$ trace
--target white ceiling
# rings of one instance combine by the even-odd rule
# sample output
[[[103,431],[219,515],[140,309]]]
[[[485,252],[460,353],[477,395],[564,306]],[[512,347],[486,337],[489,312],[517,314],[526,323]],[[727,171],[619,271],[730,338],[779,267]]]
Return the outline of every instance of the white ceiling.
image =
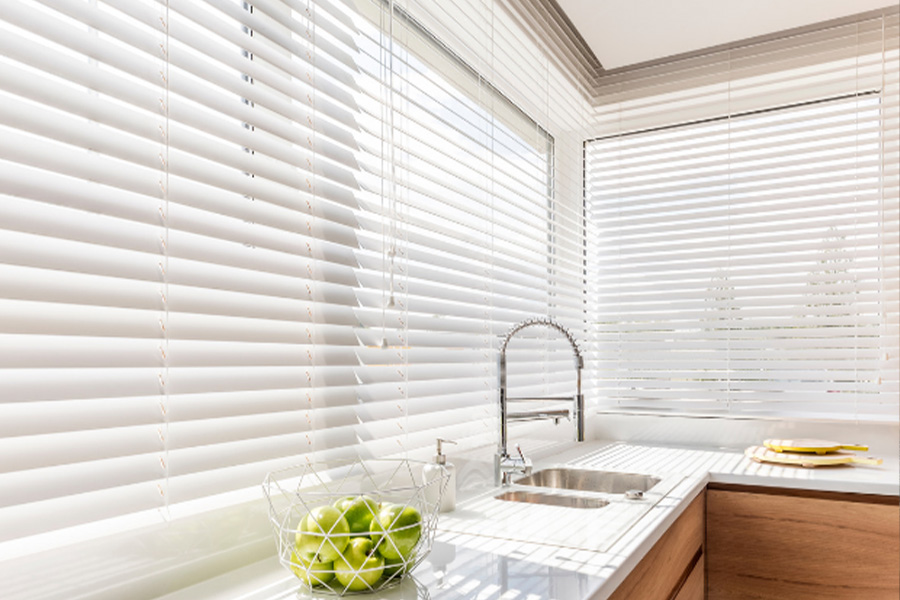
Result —
[[[603,67],[607,70],[658,59],[868,11],[898,4],[896,0],[557,0]]]

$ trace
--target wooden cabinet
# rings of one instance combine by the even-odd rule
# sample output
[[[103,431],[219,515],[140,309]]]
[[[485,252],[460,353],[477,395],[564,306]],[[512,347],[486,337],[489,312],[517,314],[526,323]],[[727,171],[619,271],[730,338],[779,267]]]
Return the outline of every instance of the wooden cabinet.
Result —
[[[609,600],[703,600],[703,556],[705,500],[702,493],[691,504],[647,554],[611,596]]]
[[[722,486],[718,489],[711,485],[707,493],[706,556],[707,600],[767,600],[784,598],[794,600],[897,600],[900,595],[900,509],[897,498],[844,494],[804,492],[736,486]]]

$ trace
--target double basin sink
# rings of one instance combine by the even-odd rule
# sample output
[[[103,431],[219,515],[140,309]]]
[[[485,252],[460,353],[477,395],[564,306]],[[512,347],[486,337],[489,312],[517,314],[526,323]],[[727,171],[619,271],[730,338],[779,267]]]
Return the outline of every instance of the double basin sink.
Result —
[[[514,481],[516,486],[526,486],[530,488],[546,488],[554,490],[566,490],[578,492],[590,492],[611,495],[623,495],[630,499],[643,499],[643,493],[650,490],[662,480],[651,475],[559,467],[544,469]],[[500,494],[494,497],[499,500],[575,508],[601,508],[609,504],[609,500],[602,497],[548,493],[531,489],[513,489]]]
[[[505,540],[545,544],[549,546],[601,552],[607,551],[645,515],[655,507],[682,479],[681,474],[645,474],[604,470],[578,465],[547,465],[531,474],[517,477],[507,486],[488,490],[461,503],[456,510],[441,517],[440,528],[450,532],[481,535]]]

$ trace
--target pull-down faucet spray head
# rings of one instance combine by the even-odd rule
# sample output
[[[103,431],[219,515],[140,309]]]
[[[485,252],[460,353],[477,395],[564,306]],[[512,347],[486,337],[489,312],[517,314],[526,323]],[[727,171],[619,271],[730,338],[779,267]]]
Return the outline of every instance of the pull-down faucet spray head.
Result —
[[[500,405],[500,436],[497,453],[495,457],[495,483],[509,483],[509,473],[531,471],[531,464],[517,445],[519,457],[511,457],[507,451],[508,421],[511,417],[508,411],[507,380],[506,353],[510,340],[520,331],[529,327],[540,326],[551,328],[561,333],[571,345],[574,353],[576,376],[576,395],[565,399],[573,401],[573,409],[576,441],[584,441],[584,401],[581,389],[581,372],[583,368],[583,358],[582,353],[573,335],[564,327],[550,317],[527,319],[513,326],[501,339],[498,370]],[[524,418],[553,419],[557,424],[562,416],[569,417],[568,411],[551,410],[521,415],[512,415],[512,418]],[[546,398],[546,400],[560,400],[560,398]]]

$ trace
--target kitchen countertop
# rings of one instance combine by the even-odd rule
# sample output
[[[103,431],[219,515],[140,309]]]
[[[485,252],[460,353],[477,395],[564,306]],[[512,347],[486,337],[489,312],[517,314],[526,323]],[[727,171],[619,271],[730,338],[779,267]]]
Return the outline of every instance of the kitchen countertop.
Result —
[[[605,600],[709,482],[899,496],[900,492],[900,467],[896,458],[887,459],[882,466],[846,466],[811,469],[799,467],[758,464],[733,451],[596,441],[581,443],[558,443],[535,456],[535,469],[560,464],[625,472],[676,475],[674,488],[601,552],[574,547],[505,539],[499,535],[484,535],[470,529],[450,531],[439,524],[431,554],[403,584],[385,592],[362,596],[372,600],[430,599],[435,600],[523,600],[578,599]],[[297,597],[299,583],[273,557],[163,597],[161,600],[284,600]],[[456,514],[462,512],[485,492],[487,463],[473,479],[482,482],[477,494],[461,492]],[[521,503],[505,503],[519,516],[525,509]],[[460,470],[460,488],[466,487],[466,478],[467,467]],[[449,513],[446,523],[455,522],[454,513]],[[578,530],[577,524],[567,526]]]

